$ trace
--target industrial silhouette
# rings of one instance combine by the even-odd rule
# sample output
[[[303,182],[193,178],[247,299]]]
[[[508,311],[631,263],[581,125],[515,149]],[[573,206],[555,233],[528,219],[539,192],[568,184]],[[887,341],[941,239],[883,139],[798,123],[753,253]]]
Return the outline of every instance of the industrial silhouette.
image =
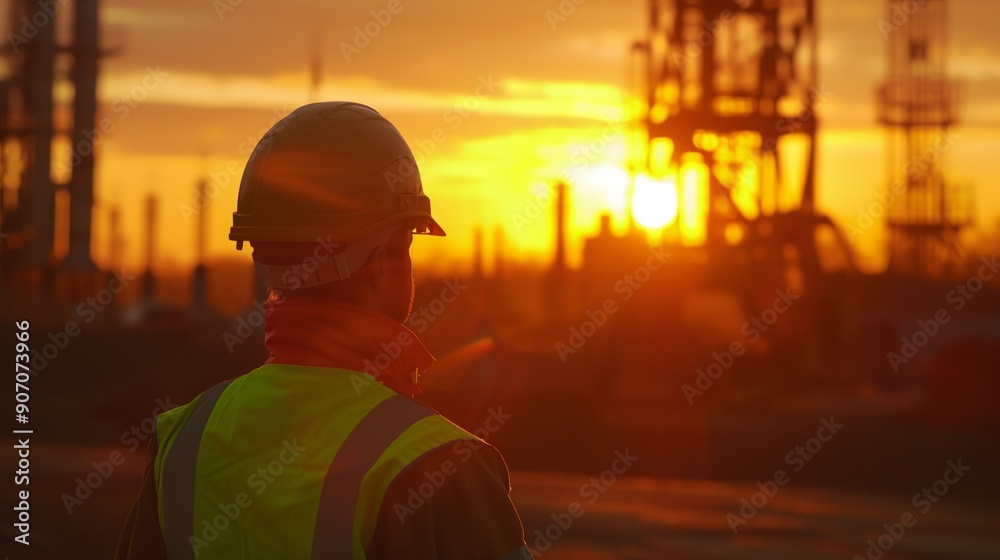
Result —
[[[580,266],[570,266],[568,212],[574,201],[573,182],[552,181],[552,259],[541,271],[508,255],[512,231],[496,224],[479,224],[467,278],[435,278],[418,285],[410,323],[440,361],[421,381],[426,402],[471,431],[500,406],[512,416],[491,438],[516,471],[601,472],[620,446],[641,457],[628,473],[656,478],[749,482],[769,478],[790,444],[814,434],[819,416],[850,419],[842,435],[796,477],[794,483],[849,490],[908,492],[927,484],[927,457],[967,458],[977,475],[998,466],[994,443],[1000,424],[995,404],[1000,276],[984,276],[990,264],[964,246],[961,233],[972,228],[972,196],[949,178],[942,153],[958,113],[955,86],[948,75],[947,0],[928,0],[912,13],[904,0],[885,0],[887,20],[902,10],[907,20],[886,31],[886,78],[875,99],[879,123],[889,132],[885,176],[888,271],[865,275],[855,268],[848,224],[839,224],[817,207],[817,108],[823,104],[816,0],[648,0],[646,33],[631,45],[629,126],[629,210],[624,231],[617,234],[610,216],[602,216],[597,235],[584,240]],[[197,214],[196,267],[181,278],[156,276],[157,197],[147,198],[145,231],[121,231],[121,208],[108,201],[110,270],[98,270],[91,255],[97,101],[98,61],[109,52],[99,44],[98,0],[74,0],[73,42],[57,45],[55,25],[39,25],[35,37],[3,53],[9,71],[0,81],[0,299],[4,323],[31,318],[37,347],[32,366],[46,386],[36,405],[54,446],[70,442],[104,450],[127,427],[149,415],[156,397],[185,402],[210,383],[242,374],[266,359],[261,328],[263,293],[251,267],[213,262],[206,253],[207,211]],[[655,239],[633,219],[642,176],[676,187],[678,215]],[[143,239],[146,270],[93,314],[79,314],[79,302],[107,287],[117,268],[123,237]],[[66,543],[46,543],[52,557],[80,552],[74,542],[88,542],[109,556],[117,525],[73,516]],[[71,57],[72,123],[57,122],[58,102],[52,94],[60,55]],[[1000,499],[997,481],[970,475],[953,492],[964,499]],[[124,516],[135,488],[124,481],[98,497],[107,516]],[[318,97],[323,69],[317,33],[304,95]],[[38,494],[54,505],[79,472],[60,475]],[[11,26],[36,12],[36,2],[12,0]],[[57,161],[50,148],[57,136],[73,145],[69,161]],[[524,512],[528,538],[552,519]],[[83,328],[64,345],[55,342],[70,320]],[[62,509],[38,514],[45,519],[64,520]],[[445,289],[457,290],[453,303],[441,304]],[[84,470],[94,452],[72,463]],[[141,452],[125,466],[137,471]]]
[[[887,44],[888,70],[886,80],[878,92],[878,119],[890,132],[890,152],[893,156],[888,162],[889,191],[901,191],[900,199],[888,208],[889,246],[889,268],[894,273],[940,278],[953,277],[963,254],[959,236],[962,230],[971,226],[972,199],[968,192],[958,189],[944,173],[941,151],[949,145],[948,133],[956,121],[956,85],[949,79],[946,37],[947,5],[944,0],[932,0],[911,15],[905,25],[888,31]],[[895,1],[889,5],[890,13],[907,13],[905,2]]]

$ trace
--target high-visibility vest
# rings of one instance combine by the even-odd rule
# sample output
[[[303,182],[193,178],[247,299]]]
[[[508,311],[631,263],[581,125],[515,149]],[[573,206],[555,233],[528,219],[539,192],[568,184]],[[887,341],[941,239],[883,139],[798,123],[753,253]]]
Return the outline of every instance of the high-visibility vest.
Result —
[[[386,387],[367,374],[320,367],[267,364],[243,376],[214,386],[190,403],[159,415],[156,424],[157,453],[154,470],[160,521],[170,559],[362,559],[374,531],[383,496],[398,474],[427,452],[465,440],[480,440],[426,407]]]

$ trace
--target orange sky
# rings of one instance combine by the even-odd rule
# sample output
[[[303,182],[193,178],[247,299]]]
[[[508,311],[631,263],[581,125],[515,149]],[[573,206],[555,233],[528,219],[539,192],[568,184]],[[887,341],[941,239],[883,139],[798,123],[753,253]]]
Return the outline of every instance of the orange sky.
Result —
[[[446,239],[425,239],[413,245],[416,259],[441,269],[458,266],[471,251],[471,232],[478,226],[505,228],[509,251],[522,259],[547,259],[552,238],[550,213],[531,219],[527,207],[534,202],[545,204],[544,186],[564,172],[573,178],[571,262],[576,262],[581,238],[594,232],[600,212],[612,210],[620,224],[624,209],[624,136],[617,122],[623,115],[627,46],[642,33],[644,1],[589,0],[553,29],[544,12],[560,3],[520,0],[497,3],[422,0],[337,2],[335,7],[318,0],[282,2],[158,0],[136,6],[120,0],[103,1],[105,42],[122,50],[102,63],[100,115],[116,125],[99,144],[94,257],[108,266],[107,221],[112,203],[122,208],[125,243],[122,265],[136,269],[142,261],[143,199],[152,192],[161,200],[156,252],[161,266],[190,264],[196,228],[191,217],[197,178],[208,175],[220,189],[204,210],[209,221],[209,259],[237,256],[227,236],[241,172],[252,143],[281,115],[310,100],[309,53],[319,38],[323,82],[317,99],[355,100],[373,106],[395,123],[422,160],[422,176],[438,219],[450,233]],[[820,106],[821,128],[818,173],[818,205],[841,222],[854,223],[858,207],[869,205],[885,177],[882,131],[875,126],[874,92],[883,72],[883,40],[877,25],[884,3],[874,0],[820,1],[821,81],[831,98]],[[992,230],[1000,219],[1000,201],[992,171],[1000,137],[1000,49],[993,26],[1000,18],[1000,3],[965,0],[951,3],[952,72],[963,84],[962,126],[946,157],[954,179],[975,188],[979,223]],[[866,232],[855,248],[869,270],[882,266],[881,227]],[[345,47],[379,10],[397,11],[360,52]],[[436,127],[446,131],[444,142],[430,140]]]

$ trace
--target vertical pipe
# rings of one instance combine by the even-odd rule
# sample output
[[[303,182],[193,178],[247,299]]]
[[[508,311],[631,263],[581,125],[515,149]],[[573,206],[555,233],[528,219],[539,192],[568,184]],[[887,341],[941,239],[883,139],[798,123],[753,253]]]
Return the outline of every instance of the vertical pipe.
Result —
[[[155,240],[157,209],[157,200],[155,196],[151,194],[147,196],[146,205],[146,221],[147,227],[145,249],[146,265],[146,269],[144,281],[144,300],[149,301],[153,300],[154,290],[154,276],[153,271]]]
[[[26,111],[28,135],[25,140],[29,161],[26,173],[26,184],[22,184],[22,192],[28,196],[19,196],[19,207],[23,200],[28,204],[26,229],[25,264],[32,267],[49,268],[53,248],[55,219],[54,188],[51,178],[51,148],[53,136],[53,97],[56,26],[55,17],[46,17],[46,25],[39,25],[37,34],[20,48],[26,51],[24,62],[24,103]],[[46,15],[42,8],[33,3],[24,2],[25,14],[30,20],[39,13]]]
[[[196,248],[196,257],[198,265],[205,265],[207,218],[208,212],[203,211],[198,213]],[[197,184],[198,200],[207,200],[207,182],[203,179]]]
[[[556,272],[562,274],[566,269],[566,197],[567,185],[561,181],[557,183],[556,227],[555,268]]]
[[[476,281],[483,279],[483,262],[484,240],[483,231],[481,227],[477,227],[474,232],[473,243],[473,277]]]
[[[110,211],[109,221],[110,223],[110,234],[108,246],[110,251],[108,253],[109,257],[108,262],[110,268],[115,269],[120,267],[119,257],[120,241],[120,211],[118,206],[113,206]]]
[[[73,60],[71,75],[74,87],[72,146],[73,146],[72,175],[70,186],[70,226],[69,253],[65,264],[72,268],[89,270],[95,268],[91,256],[91,237],[94,196],[94,168],[96,105],[96,98],[99,46],[98,0],[75,0]]]
[[[505,254],[504,253],[505,248],[504,243],[504,234],[502,226],[497,225],[494,230],[494,239],[493,243],[494,247],[494,257],[493,278],[500,281],[503,277]]]
[[[192,305],[196,308],[205,308],[207,304],[207,290],[206,249],[207,212],[203,211],[198,214],[196,245],[195,251],[197,260],[193,275],[192,288]],[[198,200],[205,200],[207,184],[204,178],[197,184]]]
[[[809,136],[808,160],[801,202],[802,211],[813,214],[815,206],[815,165],[817,153],[818,120],[815,113],[815,100],[814,89],[819,82],[818,77],[818,34],[814,19],[814,0],[806,0],[806,24],[810,37],[810,78],[809,82],[810,90],[807,95],[809,111],[809,125],[806,131]]]

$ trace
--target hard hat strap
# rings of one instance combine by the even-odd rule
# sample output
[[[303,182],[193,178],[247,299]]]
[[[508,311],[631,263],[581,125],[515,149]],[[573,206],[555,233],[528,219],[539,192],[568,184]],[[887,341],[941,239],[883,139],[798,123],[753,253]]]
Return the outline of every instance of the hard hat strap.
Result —
[[[269,287],[284,290],[293,290],[325,284],[349,278],[361,268],[375,250],[387,244],[396,229],[387,228],[364,237],[345,243],[338,243],[319,237],[313,255],[294,265],[270,265],[255,261],[255,266],[262,282]]]

